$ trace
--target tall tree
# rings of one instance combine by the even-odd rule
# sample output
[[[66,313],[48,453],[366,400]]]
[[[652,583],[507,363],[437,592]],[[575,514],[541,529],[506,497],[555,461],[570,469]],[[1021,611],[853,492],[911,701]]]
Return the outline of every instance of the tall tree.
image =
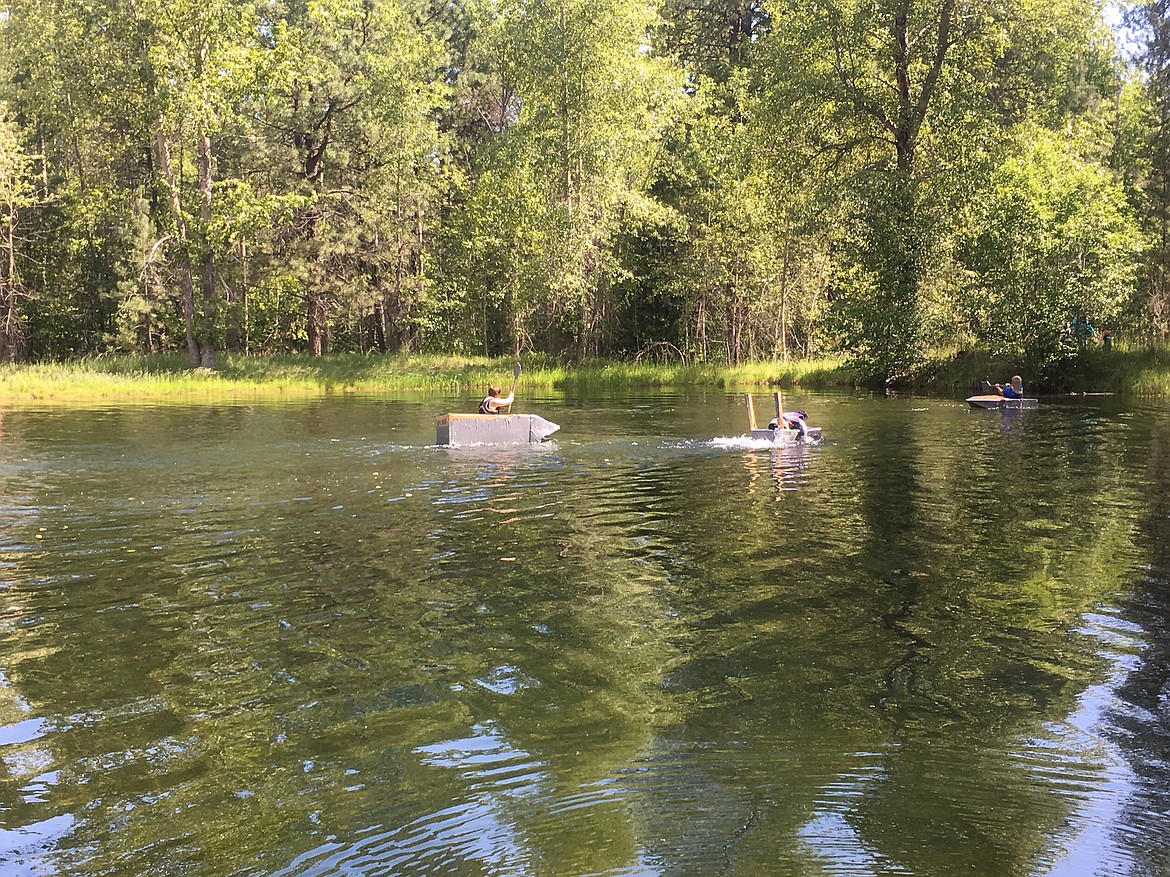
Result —
[[[760,108],[759,94],[751,87],[756,45],[769,34],[773,22],[765,6],[752,0],[672,0],[664,4],[664,22],[656,33],[662,53],[679,58],[685,71],[685,106],[659,152],[652,193],[661,206],[628,225],[619,250],[625,271],[619,285],[624,348],[641,354],[670,355],[737,362],[747,358],[785,357],[794,349],[810,350],[813,342],[808,320],[822,297],[817,254],[820,239],[808,228],[810,187],[787,163],[797,158]]]
[[[849,346],[860,353],[860,363],[875,379],[896,380],[921,356],[919,288],[923,270],[919,148],[928,120],[937,113],[936,100],[942,79],[953,70],[953,48],[962,35],[955,13],[955,0],[936,0],[916,4],[906,0],[888,0],[877,5],[832,1],[783,3],[775,16],[786,24],[768,39],[774,87],[784,95],[791,124],[809,126],[809,148],[838,161],[848,161],[856,176],[853,188],[860,226],[854,258],[872,281],[841,301],[851,307]]]
[[[22,144],[20,129],[8,118],[7,107],[0,102],[0,360],[14,362],[20,355],[24,340],[23,322],[18,300],[25,290],[18,267],[18,253],[19,229],[25,209],[34,203],[34,190],[31,180],[33,162]]]
[[[742,71],[725,82],[699,78],[689,101],[693,112],[676,129],[667,146],[667,158],[660,163],[657,193],[672,209],[656,232],[652,230],[636,245],[660,252],[642,257],[659,289],[643,290],[639,271],[621,285],[633,289],[624,303],[631,319],[641,308],[638,294],[664,296],[680,312],[674,337],[644,339],[636,348],[666,340],[676,343],[684,354],[706,360],[734,362],[764,358],[785,358],[796,350],[811,351],[814,341],[808,328],[823,299],[823,249],[815,232],[820,222],[811,202],[813,194],[787,162],[792,158],[768,125]]]
[[[219,0],[128,0],[143,87],[147,123],[150,129],[158,187],[167,211],[170,247],[175,254],[188,351],[192,366],[215,367],[221,335],[220,318],[221,287],[213,229],[215,214],[216,159],[212,139],[221,132],[237,98],[251,84],[258,54],[268,50],[269,39],[254,6]],[[185,174],[174,146],[178,143],[185,158],[187,145],[194,158],[194,187],[184,192]]]
[[[650,52],[650,29],[656,20],[648,7],[637,0],[605,0],[599,3],[576,0],[508,0],[493,7],[477,50],[477,67],[517,98],[514,122],[504,109],[502,130],[476,154],[471,201],[508,207],[494,192],[522,189],[533,194],[536,213],[513,217],[521,224],[509,227],[491,218],[491,210],[472,208],[506,240],[503,295],[514,319],[513,344],[538,337],[554,349],[563,346],[575,357],[601,353],[613,332],[613,239],[622,217],[643,207],[650,166],[663,129],[671,122],[681,82],[676,69]]]
[[[425,251],[428,245],[428,224],[443,185],[440,162],[445,149],[435,124],[447,87],[439,75],[443,60],[435,29],[443,33],[442,23],[424,9],[395,0],[311,0],[284,18],[284,41],[266,92],[256,97],[257,113],[281,136],[282,148],[271,155],[272,185],[281,191],[298,193],[306,199],[283,230],[280,247],[286,269],[301,287],[309,351],[317,355],[329,351],[335,324],[369,323],[374,345],[382,349],[407,349],[420,334],[426,289]]]
[[[0,58],[6,71],[0,82],[25,141],[40,156],[37,175],[41,206],[26,212],[25,226],[31,233],[23,240],[28,267],[21,309],[26,320],[28,353],[32,356],[61,356],[98,349],[112,325],[119,283],[125,278],[123,256],[126,206],[150,175],[142,160],[139,119],[141,89],[137,85],[137,56],[127,35],[125,6],[76,3],[64,0],[52,4],[12,0],[0,31],[4,43]]]
[[[1094,58],[1101,50],[1090,38],[1099,21],[1091,2],[1046,9],[1009,0],[975,6],[959,5],[953,0],[886,0],[876,5],[848,0],[787,0],[774,10],[774,20],[785,22],[761,42],[761,86],[769,93],[778,123],[808,158],[807,168],[829,186],[840,186],[852,209],[840,240],[844,264],[836,302],[845,344],[864,373],[875,380],[895,381],[922,359],[929,306],[923,294],[929,266],[939,260],[947,221],[941,209],[948,198],[941,187],[960,184],[965,164],[983,162],[979,145],[994,147],[997,130],[1039,110],[1057,112],[1068,100],[1070,81],[1080,75],[1076,50],[1091,46]]]
[[[987,190],[977,198],[972,236],[964,248],[963,259],[971,271],[971,310],[980,314],[978,340],[996,354],[1014,359],[1037,376],[1049,370],[1073,346],[1065,328],[1072,317],[1083,313],[1108,326],[1116,319],[1131,293],[1141,239],[1121,186],[1110,169],[1080,156],[1067,132],[1059,136],[1031,126],[1017,133],[1019,144],[993,173]]]
[[[1128,7],[1126,19],[1137,39],[1141,95],[1133,104],[1139,130],[1135,158],[1138,165],[1136,177],[1140,211],[1149,240],[1143,282],[1148,317],[1163,340],[1170,334],[1170,5],[1164,0],[1142,0]]]

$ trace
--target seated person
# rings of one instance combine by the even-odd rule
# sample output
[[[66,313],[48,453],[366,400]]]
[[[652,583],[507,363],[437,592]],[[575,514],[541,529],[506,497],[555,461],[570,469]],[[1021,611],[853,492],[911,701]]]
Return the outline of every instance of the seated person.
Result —
[[[514,400],[514,394],[510,392],[507,397],[500,397],[501,389],[497,386],[493,385],[489,387],[488,394],[481,402],[479,406],[479,413],[484,414],[496,414],[500,413],[500,408],[510,406]]]
[[[1022,379],[1018,374],[1012,377],[1011,381],[1003,385],[995,384],[996,389],[1004,398],[1015,399],[1023,398]]]
[[[791,412],[785,412],[778,418],[773,418],[770,422],[768,428],[771,429],[783,428],[788,429],[799,429],[802,439],[807,438],[808,433],[807,420],[807,414],[803,411],[795,411]]]

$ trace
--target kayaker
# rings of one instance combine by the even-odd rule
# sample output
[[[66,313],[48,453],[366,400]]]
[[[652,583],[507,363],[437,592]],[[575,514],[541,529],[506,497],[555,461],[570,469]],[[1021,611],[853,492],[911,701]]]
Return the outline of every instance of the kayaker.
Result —
[[[479,406],[479,413],[484,414],[498,414],[501,407],[510,406],[514,400],[514,393],[510,392],[506,397],[500,397],[501,389],[497,386],[493,385],[488,388],[488,394],[481,402]]]
[[[995,388],[1004,398],[1015,399],[1022,398],[1023,394],[1022,387],[1022,379],[1018,374],[1012,377],[1011,381],[1003,385],[996,384]]]

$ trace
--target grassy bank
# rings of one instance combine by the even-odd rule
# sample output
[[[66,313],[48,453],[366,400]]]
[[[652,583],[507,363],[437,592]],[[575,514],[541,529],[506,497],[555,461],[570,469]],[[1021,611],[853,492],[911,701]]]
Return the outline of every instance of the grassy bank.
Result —
[[[1031,374],[1017,362],[997,358],[978,351],[965,351],[929,362],[917,374],[913,382],[916,389],[942,394],[963,394],[971,389],[972,383],[985,379],[1001,383],[1018,373],[1022,373],[1028,393],[1051,394],[1084,393],[1110,393],[1149,397],[1170,397],[1170,347],[1112,347],[1093,346],[1039,374]]]
[[[308,356],[246,357],[224,354],[217,370],[190,369],[184,356],[125,356],[92,358],[63,363],[0,365],[0,401],[30,401],[67,402],[293,396],[330,393],[424,390],[475,395],[492,383],[511,386],[513,359],[445,356]],[[677,386],[756,387],[854,387],[854,374],[839,360],[751,363],[738,366],[699,364],[598,361],[569,366],[550,357],[524,356],[521,389],[576,390]],[[1170,348],[1106,350],[1097,346],[1045,375],[1023,375],[1030,393],[1108,392],[1150,397],[1170,397]],[[901,389],[944,395],[965,395],[980,378],[1001,381],[1023,370],[1018,364],[979,353],[963,352],[929,362]]]
[[[184,356],[126,356],[93,358],[61,363],[0,366],[0,400],[80,402],[84,401],[251,396],[288,396],[343,392],[426,390],[476,394],[493,382],[507,389],[511,384],[514,360],[447,356],[305,356],[247,357],[223,354],[216,370],[190,369]],[[733,367],[603,361],[567,366],[548,357],[523,357],[522,387],[566,390],[669,386],[742,386],[851,383],[847,371],[838,362],[826,360],[785,363],[757,363]]]

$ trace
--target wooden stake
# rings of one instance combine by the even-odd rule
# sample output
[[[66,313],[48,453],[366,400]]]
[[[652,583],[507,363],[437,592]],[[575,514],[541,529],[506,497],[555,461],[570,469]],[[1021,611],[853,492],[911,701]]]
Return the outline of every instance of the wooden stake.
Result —
[[[757,426],[752,397],[751,393],[745,393],[745,399],[749,425],[749,429],[753,430],[757,428]]]
[[[781,425],[782,407],[782,395],[780,391],[776,391],[774,394],[775,410],[775,415],[778,427]]]

